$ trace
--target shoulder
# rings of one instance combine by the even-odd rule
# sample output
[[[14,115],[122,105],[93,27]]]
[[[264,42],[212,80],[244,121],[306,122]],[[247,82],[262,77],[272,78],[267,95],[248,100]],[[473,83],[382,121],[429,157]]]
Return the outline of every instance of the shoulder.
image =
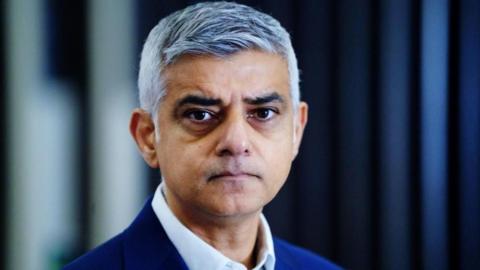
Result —
[[[291,269],[307,269],[330,270],[338,270],[343,269],[328,260],[308,250],[292,244],[284,240],[274,237],[274,245],[276,257],[278,262],[287,264]]]
[[[122,247],[123,239],[123,233],[113,238],[97,247],[73,261],[64,267],[63,270],[72,270],[103,269],[116,270],[123,269],[123,251]]]

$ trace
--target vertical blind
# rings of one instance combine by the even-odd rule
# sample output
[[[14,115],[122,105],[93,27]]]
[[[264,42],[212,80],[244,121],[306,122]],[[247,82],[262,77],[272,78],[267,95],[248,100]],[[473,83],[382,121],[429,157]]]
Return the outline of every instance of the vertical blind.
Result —
[[[301,150],[287,184],[276,199],[267,207],[266,213],[276,234],[312,249],[351,269],[477,269],[480,265],[480,179],[479,175],[480,71],[480,2],[472,0],[448,1],[341,0],[337,1],[238,1],[253,6],[278,18],[291,34],[301,70],[303,99],[310,104],[310,117]],[[144,39],[149,29],[162,17],[172,11],[198,1],[143,1],[138,2],[138,11],[145,19],[139,23],[140,41]]]
[[[310,104],[310,116],[300,154],[295,162],[289,180],[279,195],[265,210],[275,234],[312,249],[351,269],[478,269],[480,265],[480,71],[480,2],[473,0],[448,1],[344,0],[332,1],[294,0],[238,1],[255,7],[278,18],[291,34],[301,70],[301,97]],[[172,11],[199,1],[142,1],[137,4],[139,16],[139,49],[150,28],[161,18]]]

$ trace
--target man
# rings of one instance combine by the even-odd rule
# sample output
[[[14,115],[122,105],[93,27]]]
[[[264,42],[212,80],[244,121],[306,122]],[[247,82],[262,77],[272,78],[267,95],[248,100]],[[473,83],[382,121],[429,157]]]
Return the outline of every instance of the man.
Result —
[[[150,33],[144,46],[140,62],[139,85],[141,109],[135,109],[131,116],[130,130],[144,159],[151,167],[160,169],[163,181],[134,222],[121,234],[70,264],[64,269],[190,269],[194,270],[227,269],[339,269],[335,265],[316,255],[272,236],[267,222],[261,213],[264,206],[273,199],[286,180],[293,160],[297,154],[307,118],[307,105],[299,100],[299,84],[297,63],[288,33],[276,20],[247,6],[224,2],[214,2],[190,6],[163,19]]]

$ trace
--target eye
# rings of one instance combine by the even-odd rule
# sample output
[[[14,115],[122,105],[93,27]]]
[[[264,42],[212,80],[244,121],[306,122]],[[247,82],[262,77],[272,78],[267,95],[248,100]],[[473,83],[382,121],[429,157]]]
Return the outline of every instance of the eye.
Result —
[[[195,122],[207,122],[213,119],[214,117],[213,113],[209,112],[210,111],[198,110],[192,110],[184,113],[184,117],[185,117]]]
[[[275,116],[275,114],[278,114],[278,112],[271,108],[260,108],[255,110],[251,113],[250,113],[249,117],[253,117],[261,121],[265,121],[269,120]]]

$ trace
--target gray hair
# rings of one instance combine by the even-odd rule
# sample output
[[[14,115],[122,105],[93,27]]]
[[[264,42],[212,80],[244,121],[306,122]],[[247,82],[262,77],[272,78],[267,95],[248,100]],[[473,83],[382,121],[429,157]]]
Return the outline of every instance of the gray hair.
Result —
[[[162,74],[166,67],[174,62],[179,57],[186,54],[205,55],[211,55],[219,57],[226,57],[242,50],[255,49],[280,55],[287,61],[290,85],[290,92],[294,109],[298,106],[300,100],[299,85],[299,74],[296,57],[288,33],[277,20],[266,14],[247,6],[231,2],[206,2],[189,6],[182,10],[177,11],[164,18],[151,30],[144,45],[141,57],[138,81],[140,106],[155,118],[161,100],[165,93],[165,83],[162,78]]]

